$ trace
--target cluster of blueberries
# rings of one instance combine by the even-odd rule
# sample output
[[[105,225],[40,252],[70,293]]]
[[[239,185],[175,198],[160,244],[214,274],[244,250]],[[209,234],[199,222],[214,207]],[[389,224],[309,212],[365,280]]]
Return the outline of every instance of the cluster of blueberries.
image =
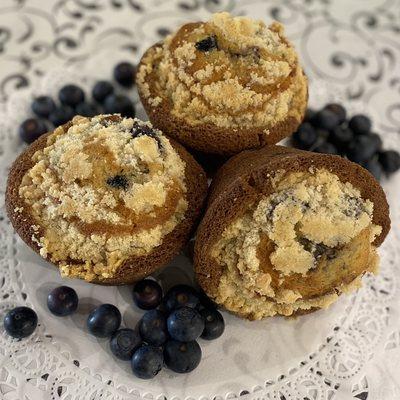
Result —
[[[22,140],[28,144],[34,141],[43,134],[69,121],[76,115],[92,117],[101,113],[111,114],[118,113],[126,117],[135,117],[135,108],[133,103],[128,96],[117,92],[113,83],[105,80],[100,80],[93,85],[91,94],[92,100],[86,99],[85,93],[82,88],[74,84],[70,84],[63,86],[58,93],[59,106],[50,96],[40,96],[34,99],[31,105],[32,112],[36,117],[27,119],[19,126],[19,134]],[[136,67],[128,62],[121,62],[114,67],[113,72],[113,76],[116,82],[121,86],[125,88],[133,87],[135,80]]]
[[[103,304],[92,310],[87,319],[87,329],[94,336],[100,338],[109,338],[111,352],[119,359],[131,362],[131,367],[134,375],[143,379],[150,379],[156,376],[164,366],[177,373],[187,373],[192,371],[200,364],[202,352],[196,339],[214,340],[223,334],[225,327],[224,320],[220,312],[216,310],[215,306],[207,296],[184,284],[174,286],[163,296],[162,288],[155,280],[145,279],[136,283],[133,289],[133,300],[137,307],[146,311],[138,323],[135,329],[124,328],[120,329],[121,321],[121,314],[117,307],[111,304]],[[28,307],[17,307],[6,314],[4,320],[4,328],[10,336],[20,339],[30,336],[36,329],[38,321],[36,312]],[[47,305],[50,312],[54,315],[60,317],[71,315],[77,310],[79,299],[75,290],[67,286],[60,286],[50,292],[47,299]]]
[[[308,109],[304,120],[292,137],[292,142],[295,147],[302,149],[321,153],[341,155],[361,165],[373,174],[377,180],[381,179],[383,172],[388,176],[400,169],[400,154],[394,150],[384,150],[382,146],[382,141],[379,135],[371,131],[372,125],[370,118],[362,114],[355,115],[348,119],[346,110],[342,105],[335,103],[328,104],[319,111]]]

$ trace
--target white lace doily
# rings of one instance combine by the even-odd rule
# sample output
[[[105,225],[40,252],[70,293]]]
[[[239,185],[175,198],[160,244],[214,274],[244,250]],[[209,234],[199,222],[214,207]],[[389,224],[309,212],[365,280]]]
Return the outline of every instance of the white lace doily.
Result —
[[[381,249],[381,273],[378,277],[365,276],[363,288],[351,296],[344,296],[330,309],[292,320],[277,318],[248,323],[225,313],[227,331],[218,341],[201,343],[204,356],[199,368],[188,375],[177,375],[165,370],[153,381],[142,381],[131,376],[129,364],[114,359],[108,350],[108,342],[88,336],[84,328],[87,311],[100,302],[110,302],[121,308],[124,325],[134,327],[141,314],[132,308],[130,289],[93,286],[80,281],[67,281],[79,292],[81,303],[77,315],[63,319],[51,316],[46,309],[45,298],[51,288],[63,283],[57,271],[33,252],[14,234],[2,207],[0,214],[0,320],[6,310],[26,303],[38,312],[40,325],[34,335],[23,341],[11,340],[0,327],[0,399],[83,399],[212,399],[257,398],[283,400],[330,400],[334,399],[395,400],[400,399],[400,293],[397,270],[399,262],[400,173],[382,183],[390,202],[393,229]],[[44,58],[30,56],[31,67],[21,76],[0,67],[0,89],[5,101],[0,104],[0,194],[2,205],[8,166],[23,148],[16,134],[16,126],[28,115],[31,98],[39,94],[55,94],[62,84],[75,81],[88,89],[96,78],[108,79],[114,63],[128,57],[139,57],[141,51],[168,31],[185,21],[201,19],[217,9],[227,9],[237,13],[278,18],[286,24],[289,35],[296,44],[303,58],[310,81],[310,104],[320,108],[326,101],[338,100],[346,104],[351,112],[364,111],[372,116],[376,130],[383,135],[385,145],[400,150],[398,88],[394,73],[399,66],[400,50],[391,35],[397,35],[389,12],[400,4],[395,1],[368,1],[358,6],[345,3],[348,11],[323,1],[215,1],[103,1],[76,0],[72,1],[55,1],[51,11],[45,9],[43,2],[33,1],[33,5],[5,11],[0,8],[0,28],[3,21],[7,29],[0,31],[0,49],[10,52],[18,46],[10,13],[17,13],[19,19],[25,16],[33,31],[21,43],[24,54],[34,45],[47,52]],[[189,260],[182,254],[161,274],[164,280],[191,280]],[[42,13],[52,14],[45,29],[34,7]],[[14,90],[19,81],[28,86]],[[137,103],[139,117],[146,117]]]

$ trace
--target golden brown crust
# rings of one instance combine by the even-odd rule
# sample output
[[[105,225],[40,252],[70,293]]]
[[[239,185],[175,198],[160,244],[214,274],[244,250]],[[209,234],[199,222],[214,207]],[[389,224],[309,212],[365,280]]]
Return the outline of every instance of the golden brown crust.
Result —
[[[172,106],[165,100],[161,101],[156,107],[149,103],[149,97],[144,95],[139,84],[138,89],[140,98],[151,123],[167,135],[177,140],[187,147],[203,152],[224,155],[231,155],[236,154],[243,150],[259,148],[266,145],[275,144],[286,137],[292,134],[297,129],[303,118],[307,107],[307,96],[299,102],[299,111],[302,116],[300,119],[289,117],[273,126],[265,126],[250,128],[225,128],[210,124],[191,125],[187,123],[182,119],[176,118],[170,111]],[[147,76],[146,82],[152,94],[157,95],[154,85],[157,80],[154,71]],[[148,53],[162,45],[158,43],[148,49],[141,59],[138,69],[139,70],[145,59],[148,57]]]
[[[178,143],[170,139],[171,144],[186,164],[185,173],[188,207],[184,220],[177,225],[174,230],[164,237],[162,244],[146,255],[132,257],[119,267],[114,277],[91,282],[104,285],[120,285],[132,283],[150,274],[170,261],[174,256],[178,254],[182,247],[189,238],[193,228],[200,215],[207,190],[207,181],[205,173],[200,166],[188,152]],[[35,230],[38,223],[34,220],[19,193],[19,189],[23,176],[33,165],[32,157],[35,152],[45,147],[47,143],[47,138],[52,132],[42,136],[27,148],[14,162],[10,170],[7,183],[6,196],[5,200],[8,216],[15,230],[27,245],[39,254],[40,247],[37,242],[32,239],[32,235],[40,237],[42,232],[40,226]],[[66,131],[72,123],[67,123],[63,127]],[[112,116],[113,120],[118,116]]]
[[[382,231],[373,244],[377,247],[382,243],[390,229],[389,209],[385,195],[380,185],[368,171],[358,165],[338,156],[328,155],[308,152],[281,146],[269,146],[259,150],[245,151],[231,158],[218,172],[212,183],[209,194],[207,209],[198,229],[195,247],[194,264],[198,281],[205,291],[212,297],[216,295],[218,286],[222,273],[222,268],[211,256],[211,250],[213,246],[219,239],[224,229],[233,221],[244,214],[250,205],[258,201],[261,197],[272,193],[273,189],[269,177],[279,170],[290,172],[307,171],[310,167],[323,168],[337,175],[342,182],[349,182],[360,191],[362,199],[370,199],[374,203],[373,223],[382,227]]]

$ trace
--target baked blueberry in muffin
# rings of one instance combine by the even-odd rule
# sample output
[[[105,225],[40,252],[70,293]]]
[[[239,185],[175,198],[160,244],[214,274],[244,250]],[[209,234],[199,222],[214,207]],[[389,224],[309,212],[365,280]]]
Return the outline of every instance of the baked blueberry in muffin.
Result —
[[[9,176],[6,197],[7,210],[12,224],[23,240],[44,258],[58,266],[62,275],[103,284],[125,284],[138,280],[162,266],[177,254],[188,237],[199,214],[207,188],[205,175],[201,168],[180,145],[164,136],[159,130],[153,129],[150,123],[117,115],[101,115],[91,118],[75,117],[72,121],[35,141],[13,164]]]
[[[338,156],[314,153],[278,146],[270,146],[259,150],[246,151],[230,159],[219,171],[212,184],[207,210],[198,230],[195,246],[195,270],[200,284],[212,300],[244,318],[258,319],[279,314],[286,316],[305,313],[327,307],[335,301],[341,293],[351,291],[361,285],[361,278],[365,272],[377,273],[378,267],[377,247],[383,242],[390,228],[389,210],[384,192],[372,175],[362,167]]]
[[[181,27],[177,32],[151,47],[144,55],[138,68],[137,83],[141,99],[152,123],[173,138],[190,147],[204,152],[230,155],[248,149],[276,143],[295,131],[305,114],[307,99],[307,80],[300,65],[296,52],[284,35],[283,26],[276,22],[267,27],[263,22],[243,17],[233,17],[226,12],[214,14],[208,22],[189,23]]]

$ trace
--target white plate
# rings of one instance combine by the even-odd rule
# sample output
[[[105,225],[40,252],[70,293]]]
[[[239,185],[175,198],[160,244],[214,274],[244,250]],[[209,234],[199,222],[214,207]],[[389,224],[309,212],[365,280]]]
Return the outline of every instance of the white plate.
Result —
[[[80,293],[81,305],[76,315],[63,319],[53,317],[46,311],[45,298],[51,288],[64,282],[56,270],[34,253],[14,234],[2,211],[0,226],[0,319],[10,307],[27,303],[38,311],[41,326],[31,338],[18,342],[9,338],[1,330],[0,341],[0,393],[11,398],[48,399],[125,399],[166,397],[171,398],[231,398],[243,395],[276,399],[323,399],[340,398],[397,399],[394,365],[398,365],[400,297],[396,274],[399,257],[399,215],[400,179],[398,175],[383,183],[391,205],[393,229],[380,251],[382,259],[382,273],[377,277],[364,277],[364,287],[355,295],[343,296],[330,309],[295,319],[273,318],[257,322],[244,321],[225,313],[226,331],[223,337],[213,342],[201,342],[204,356],[199,368],[187,375],[177,375],[165,370],[153,381],[142,381],[131,376],[129,364],[114,359],[109,352],[107,342],[89,337],[84,328],[87,313],[94,304],[110,302],[118,306],[123,314],[123,324],[130,327],[135,325],[142,313],[132,306],[130,288],[99,287],[79,281],[66,281]],[[335,26],[341,8],[328,7],[322,3],[302,5],[295,2],[223,1],[219,6],[261,17],[271,12],[286,21],[288,32],[299,48],[310,80],[310,104],[316,108],[331,100],[343,101],[352,112],[365,111],[372,116],[376,129],[383,134],[385,145],[400,149],[398,131],[396,86],[392,81],[396,70],[391,63],[399,62],[400,53],[382,26],[378,34],[372,35],[357,7],[339,17],[344,26]],[[204,18],[216,2],[208,1],[204,7],[195,2],[165,2],[150,0],[139,14],[132,6],[124,14],[107,4],[99,13],[107,16],[92,41],[81,40],[75,49],[64,48],[58,52],[67,60],[87,52],[90,56],[80,61],[71,61],[69,66],[48,67],[57,64],[49,57],[44,78],[31,78],[31,87],[12,93],[0,109],[0,186],[3,194],[8,165],[23,148],[15,134],[15,126],[28,114],[30,98],[38,94],[54,94],[63,82],[79,82],[88,89],[96,78],[108,78],[113,64],[127,57],[126,49],[115,48],[112,30],[116,25],[125,27],[133,36],[126,44],[136,43],[143,50],[156,39],[159,28],[172,28],[185,20]],[[160,274],[164,281],[191,280],[191,265],[183,254]],[[394,54],[394,61],[384,61],[386,56],[378,57],[383,47]],[[95,53],[90,48],[100,40],[102,44]],[[356,60],[367,57],[367,66]],[[194,8],[186,12],[181,3]],[[139,106],[138,116],[145,117]],[[84,8],[78,1],[73,6]],[[355,96],[360,89],[362,96]]]

